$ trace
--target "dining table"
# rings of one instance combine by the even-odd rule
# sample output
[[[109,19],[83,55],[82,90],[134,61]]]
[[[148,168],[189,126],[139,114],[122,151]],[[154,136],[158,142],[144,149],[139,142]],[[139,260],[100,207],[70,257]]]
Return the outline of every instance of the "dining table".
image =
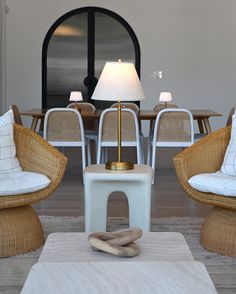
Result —
[[[207,109],[194,109],[189,111],[193,114],[193,119],[197,121],[200,133],[207,134],[211,133],[211,128],[209,119],[212,117],[221,117],[222,115],[223,114]],[[32,116],[31,130],[36,131],[37,126],[40,121],[40,130],[44,129],[43,128],[43,124],[45,115],[48,109],[37,108],[33,109],[30,109],[20,113],[20,115],[25,116]],[[150,130],[152,127],[153,123],[156,119],[157,113],[152,110],[145,110],[141,109],[138,113],[138,119],[141,121],[149,121],[150,123]],[[81,114],[84,120],[88,120],[98,121],[103,110],[101,109],[97,109],[93,112],[91,112],[81,111]]]

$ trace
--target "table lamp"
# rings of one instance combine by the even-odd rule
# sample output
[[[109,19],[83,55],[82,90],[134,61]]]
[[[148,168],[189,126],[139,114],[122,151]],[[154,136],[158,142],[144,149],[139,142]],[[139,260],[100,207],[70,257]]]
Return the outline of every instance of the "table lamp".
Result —
[[[172,94],[169,92],[161,92],[159,98],[159,102],[164,102],[165,104],[165,108],[167,108],[167,103],[172,101]]]
[[[91,99],[95,100],[110,101],[114,101],[118,102],[117,113],[117,122],[118,126],[117,130],[118,152],[118,158],[116,162],[106,162],[106,169],[114,170],[119,171],[133,169],[133,163],[127,162],[122,161],[122,155],[121,144],[122,140],[121,127],[121,101],[140,101],[146,99],[138,76],[133,63],[118,61],[120,62],[106,62],[92,96]]]
[[[72,91],[70,94],[69,102],[70,101],[75,102],[75,108],[77,108],[77,102],[79,101],[83,101],[82,93],[79,91]]]

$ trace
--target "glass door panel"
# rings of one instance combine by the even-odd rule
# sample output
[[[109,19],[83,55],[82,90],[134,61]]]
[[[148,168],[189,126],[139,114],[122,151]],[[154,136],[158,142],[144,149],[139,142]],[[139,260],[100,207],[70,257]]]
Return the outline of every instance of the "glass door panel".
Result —
[[[106,61],[118,61],[119,58],[123,61],[133,62],[135,65],[135,50],[134,45],[129,33],[125,27],[118,21],[114,18],[110,16],[103,13],[95,12],[95,48],[94,69],[94,73],[96,78],[98,79],[104,66]],[[103,109],[110,106],[113,102],[98,101],[94,101],[96,109],[97,108]]]
[[[87,13],[81,13],[68,18],[59,25],[52,35],[48,46],[47,59],[47,108],[56,107],[66,107],[69,103],[69,96],[71,91],[81,91],[83,95],[83,99],[87,101],[87,89],[83,82],[87,74]]]

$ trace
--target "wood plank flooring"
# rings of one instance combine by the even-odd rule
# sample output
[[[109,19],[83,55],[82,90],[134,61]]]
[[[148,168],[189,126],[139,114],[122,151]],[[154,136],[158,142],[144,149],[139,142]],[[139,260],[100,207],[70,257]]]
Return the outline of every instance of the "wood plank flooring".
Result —
[[[181,187],[177,180],[172,159],[182,149],[176,148],[159,148],[156,162],[155,181],[152,187],[152,218],[178,216],[197,216],[201,217],[206,215],[210,208],[208,205],[200,204],[188,197]],[[64,216],[84,216],[84,191],[82,181],[81,161],[80,156],[80,150],[76,149],[68,148],[63,153],[68,157],[69,161],[64,178],[58,189],[47,199],[35,204],[34,207],[39,215]],[[117,192],[110,195],[108,206],[108,217],[128,217],[128,204],[125,195]],[[135,152],[127,151],[124,155],[124,159],[135,160]],[[115,158],[116,154],[115,149],[109,153]]]

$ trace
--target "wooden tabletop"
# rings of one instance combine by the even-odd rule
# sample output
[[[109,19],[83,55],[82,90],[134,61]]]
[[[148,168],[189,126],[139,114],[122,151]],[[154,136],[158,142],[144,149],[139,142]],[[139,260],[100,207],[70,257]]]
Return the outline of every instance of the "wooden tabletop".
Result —
[[[202,109],[203,110],[197,110],[193,109],[195,110],[190,110],[193,115],[194,120],[195,119],[199,119],[213,117],[219,117],[223,115],[214,111]],[[47,110],[48,109],[30,109],[23,112],[19,114],[35,117],[42,118],[44,117]],[[138,118],[141,120],[154,120],[156,117],[157,113],[156,113],[152,110],[140,110],[138,114]],[[93,112],[94,113],[82,112],[82,116],[89,119],[99,119],[100,116],[102,111],[101,109],[98,109]]]

